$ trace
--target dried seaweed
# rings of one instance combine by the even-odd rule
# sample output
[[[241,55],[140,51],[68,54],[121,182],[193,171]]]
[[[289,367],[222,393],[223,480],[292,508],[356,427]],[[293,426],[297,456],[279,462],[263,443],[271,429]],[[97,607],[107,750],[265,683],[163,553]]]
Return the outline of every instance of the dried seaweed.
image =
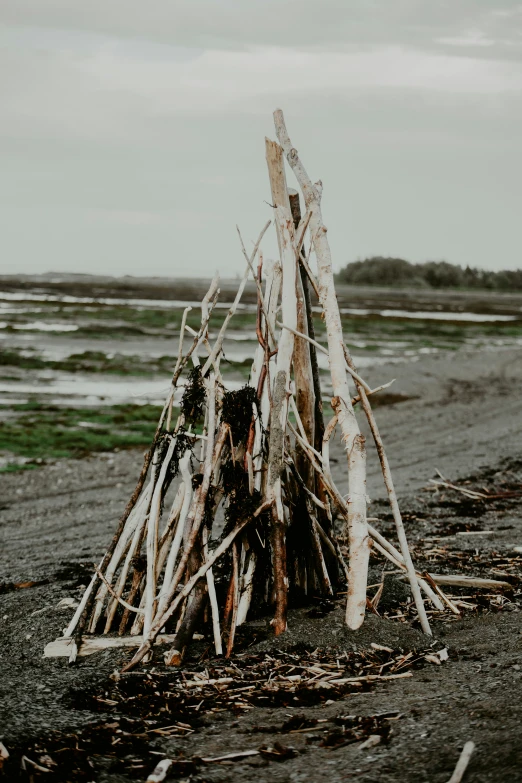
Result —
[[[341,716],[336,719],[337,727],[332,730],[324,737],[320,743],[321,746],[331,749],[337,749],[345,746],[368,738],[371,736],[377,736],[381,738],[379,741],[388,741],[391,733],[390,712],[382,715],[368,716]]]
[[[190,371],[187,383],[180,404],[180,410],[185,418],[185,421],[194,425],[203,418],[206,400],[205,385],[201,373],[201,368],[198,364]]]
[[[235,444],[246,441],[248,436],[253,414],[253,404],[257,409],[259,418],[260,418],[259,405],[259,401],[256,390],[251,386],[246,385],[239,390],[226,392],[223,397],[222,408],[222,418],[224,422],[229,424]]]
[[[229,458],[222,466],[222,477],[224,493],[227,500],[227,506],[225,510],[225,533],[229,532],[239,521],[253,515],[256,510],[262,503],[262,495],[258,490],[254,489],[251,495],[249,489],[248,474],[240,463]]]

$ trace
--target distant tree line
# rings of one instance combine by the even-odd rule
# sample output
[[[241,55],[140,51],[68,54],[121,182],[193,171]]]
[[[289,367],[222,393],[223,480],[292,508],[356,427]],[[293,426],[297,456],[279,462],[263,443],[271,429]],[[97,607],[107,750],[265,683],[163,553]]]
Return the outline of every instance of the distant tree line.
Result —
[[[375,256],[347,264],[337,275],[338,282],[354,285],[374,285],[398,287],[441,288],[461,288],[506,291],[522,290],[522,269],[516,270],[490,271],[469,267],[463,267],[443,261],[432,261],[415,264],[399,258]]]

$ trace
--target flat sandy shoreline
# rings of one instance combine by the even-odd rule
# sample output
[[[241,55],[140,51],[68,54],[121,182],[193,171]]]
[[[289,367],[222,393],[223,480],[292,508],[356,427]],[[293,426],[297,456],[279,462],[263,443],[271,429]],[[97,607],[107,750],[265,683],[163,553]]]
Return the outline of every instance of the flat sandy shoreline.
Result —
[[[117,665],[118,657],[104,654],[84,660],[74,669],[61,660],[42,661],[43,645],[57,636],[68,621],[71,609],[56,607],[62,597],[78,596],[78,587],[92,562],[100,557],[137,478],[142,453],[133,451],[58,462],[38,470],[0,475],[0,505],[1,523],[0,582],[48,581],[38,588],[0,593],[0,737],[8,747],[47,730],[77,726],[94,719],[93,714],[68,709],[64,695],[70,686],[100,680]],[[464,740],[476,739],[482,760],[486,749],[495,765],[475,765],[470,781],[522,780],[522,759],[518,740],[522,705],[519,672],[522,654],[520,614],[515,612],[462,620],[445,631],[451,647],[465,646],[476,653],[473,660],[437,667],[410,680],[380,687],[377,692],[333,705],[337,711],[377,712],[397,706],[407,714],[392,744],[376,753],[373,765],[356,757],[354,748],[345,748],[327,756],[315,750],[283,764],[255,770],[243,765],[212,770],[204,780],[274,780],[289,781],[346,780],[356,777],[366,781],[442,781],[449,777],[445,772]],[[507,461],[519,461],[522,449],[522,349],[493,349],[425,356],[409,364],[382,365],[366,373],[371,386],[397,378],[393,391],[409,396],[409,400],[376,410],[399,496],[408,507],[438,469],[452,481],[487,470],[501,470]],[[241,727],[232,727],[233,716],[224,717],[199,740],[198,753],[224,743],[231,749],[249,746]],[[480,545],[511,552],[514,545],[522,544],[521,508],[507,513],[509,531],[480,540]],[[372,444],[368,441],[368,492],[372,499],[383,498],[380,470]],[[476,695],[476,723],[458,700],[465,681]],[[337,443],[335,469],[340,486],[345,489],[343,454]],[[128,780],[108,774],[96,780]],[[188,743],[186,753],[196,753],[195,745]],[[261,724],[267,717],[256,716]]]

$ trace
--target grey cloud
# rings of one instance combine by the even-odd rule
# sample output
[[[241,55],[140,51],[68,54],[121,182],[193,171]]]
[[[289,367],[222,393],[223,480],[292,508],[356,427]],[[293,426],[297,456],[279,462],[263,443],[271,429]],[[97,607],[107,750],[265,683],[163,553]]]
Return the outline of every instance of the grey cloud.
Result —
[[[519,186],[522,176],[519,149],[522,71],[514,56],[519,5],[506,2],[493,11],[490,2],[457,0],[427,4],[408,0],[283,2],[264,0],[182,2],[3,0],[0,15],[6,24],[0,38],[0,268],[16,271],[70,270],[124,273],[209,274],[218,266],[225,275],[243,269],[234,225],[239,222],[246,238],[254,238],[269,214],[263,135],[273,136],[271,111],[280,103],[312,176],[324,180],[324,207],[337,267],[358,256],[374,253],[395,254],[415,260],[446,257],[450,261],[496,267],[520,265]]]
[[[151,0],[145,4],[142,0],[93,0],[86,2],[74,0],[3,0],[1,13],[4,23],[89,31],[118,37],[127,36],[152,40],[172,45],[235,49],[256,45],[329,49],[335,47],[393,44],[443,51],[456,48],[465,54],[480,48],[479,57],[520,58],[522,40],[515,19],[522,20],[522,5],[515,0],[503,0],[496,9],[489,0],[438,0],[432,3],[406,0],[272,0]],[[478,31],[493,44],[487,47],[473,46],[469,31]]]

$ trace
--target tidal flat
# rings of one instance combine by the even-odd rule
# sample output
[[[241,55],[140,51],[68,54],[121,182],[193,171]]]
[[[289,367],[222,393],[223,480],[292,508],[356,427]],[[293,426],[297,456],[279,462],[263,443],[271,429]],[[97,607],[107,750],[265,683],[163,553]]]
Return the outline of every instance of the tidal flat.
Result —
[[[103,450],[144,445],[153,426],[153,414],[164,399],[178,351],[179,328],[186,307],[188,326],[197,330],[201,320],[200,301],[210,281],[89,277],[85,275],[0,277],[0,470],[17,470],[46,460]],[[394,375],[404,374],[406,367],[428,356],[441,357],[458,352],[502,351],[522,345],[522,295],[366,288],[339,286],[338,293],[345,337],[361,373],[397,366]],[[257,342],[255,322],[256,296],[254,285],[248,285],[228,330],[221,369],[226,383],[233,389],[247,382]],[[221,285],[221,295],[209,321],[209,342],[215,339],[238,286],[237,280],[224,280]],[[134,410],[132,432],[109,424],[95,433],[96,420],[89,424],[96,411]],[[316,339],[325,345],[326,336],[317,301],[314,314]],[[376,404],[398,403],[409,396],[391,389]],[[328,393],[328,357],[319,354],[320,369]],[[58,411],[56,435],[49,424]],[[184,347],[192,340],[187,334]],[[144,424],[138,433],[137,422]]]
[[[522,707],[521,583],[522,573],[522,468],[520,458],[522,439],[522,296],[339,288],[346,337],[365,380],[373,387],[397,379],[382,395],[376,415],[386,448],[414,560],[421,570],[510,580],[513,589],[476,596],[464,588],[453,588],[452,598],[467,604],[461,616],[432,620],[437,646],[448,650],[448,660],[436,666],[419,653],[433,643],[411,625],[405,588],[387,596],[379,618],[371,614],[357,633],[343,627],[343,596],[337,606],[315,605],[291,612],[288,632],[274,640],[267,617],[248,622],[237,657],[221,663],[230,667],[229,704],[205,703],[197,696],[177,708],[185,670],[199,673],[218,665],[209,655],[211,631],[196,645],[183,670],[167,670],[159,653],[143,672],[118,682],[113,675],[128,659],[128,651],[106,651],[69,666],[66,659],[44,659],[42,649],[66,627],[133,491],[169,383],[177,351],[179,325],[184,306],[192,302],[191,323],[200,323],[196,303],[206,287],[197,281],[145,281],[55,276],[51,279],[2,279],[0,346],[0,450],[4,461],[0,484],[0,707],[1,739],[11,755],[4,766],[6,779],[93,780],[115,783],[146,779],[163,756],[174,759],[172,777],[220,783],[359,780],[386,783],[446,783],[464,742],[471,739],[478,746],[466,774],[475,783],[519,780],[522,758],[519,736]],[[286,674],[306,655],[335,668],[347,657],[362,662],[373,642],[416,661],[408,678],[382,682],[341,694],[334,687],[311,690],[313,701],[276,688],[280,661]],[[243,309],[233,318],[222,371],[227,385],[244,384],[255,346],[254,290],[247,289]],[[359,420],[367,441],[369,512],[382,532],[394,538],[393,524],[372,439],[361,416]],[[258,666],[275,670],[270,701],[240,680],[253,658]],[[483,493],[513,492],[513,497],[475,501],[429,483],[438,475]],[[341,491],[348,492],[346,458],[339,438],[331,446],[332,473]],[[216,332],[235,293],[236,281],[223,281],[223,302],[210,326]],[[203,765],[200,758],[250,750],[258,755],[232,762]],[[364,749],[354,726],[369,725],[380,743]],[[371,563],[372,582],[379,582],[387,564],[373,551]],[[170,699],[154,700],[158,682]],[[324,343],[324,329],[317,313],[317,336]],[[24,758],[52,771],[41,773]],[[322,404],[330,412],[327,393]]]

